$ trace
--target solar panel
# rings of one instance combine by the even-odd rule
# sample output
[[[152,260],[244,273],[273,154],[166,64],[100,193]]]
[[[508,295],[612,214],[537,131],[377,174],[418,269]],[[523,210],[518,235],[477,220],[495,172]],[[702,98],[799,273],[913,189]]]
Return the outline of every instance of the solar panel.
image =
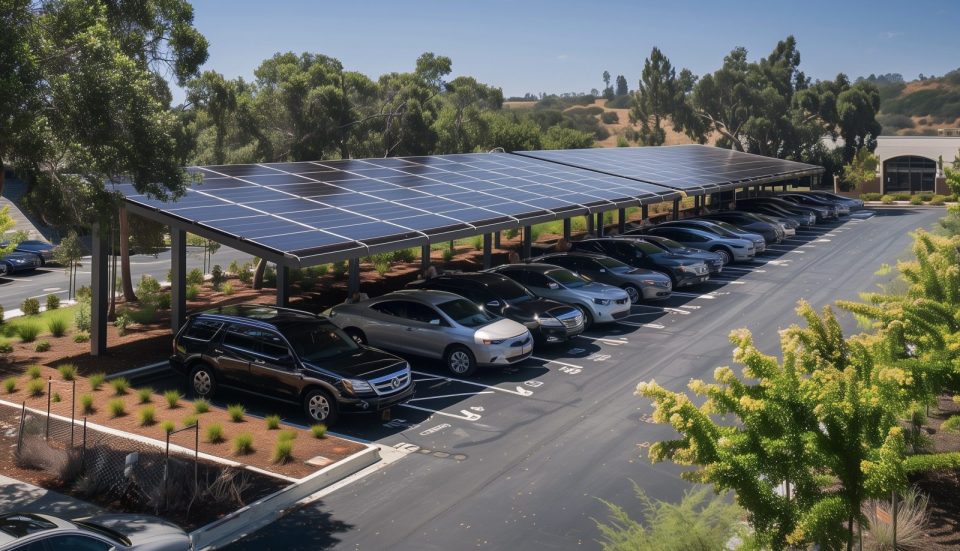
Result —
[[[677,145],[662,147],[601,148],[588,149],[516,152],[515,155],[544,160],[667,187],[693,194],[702,194],[728,190],[749,185],[786,180],[823,172],[823,168],[814,165],[772,158],[715,147],[698,145]]]
[[[464,237],[590,213],[675,199],[680,193],[656,185],[538,159],[503,153],[477,153],[421,157],[192,167],[189,171],[203,175],[203,182],[193,185],[179,201],[168,203],[137,193],[131,184],[114,185],[133,206],[168,216],[190,232],[192,227],[263,248],[277,256],[292,257],[291,264],[309,265],[353,256]]]

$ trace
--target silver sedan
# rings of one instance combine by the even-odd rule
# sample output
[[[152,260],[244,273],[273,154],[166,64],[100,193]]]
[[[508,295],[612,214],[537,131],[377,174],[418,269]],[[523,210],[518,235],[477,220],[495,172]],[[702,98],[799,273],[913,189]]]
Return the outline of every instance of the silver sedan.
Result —
[[[361,343],[398,352],[443,360],[450,371],[459,376],[471,376],[479,366],[504,366],[518,362],[529,357],[533,349],[533,340],[528,328],[514,321],[491,315],[463,297],[449,292],[428,290],[403,290],[358,303],[337,305],[328,312],[331,321]]]

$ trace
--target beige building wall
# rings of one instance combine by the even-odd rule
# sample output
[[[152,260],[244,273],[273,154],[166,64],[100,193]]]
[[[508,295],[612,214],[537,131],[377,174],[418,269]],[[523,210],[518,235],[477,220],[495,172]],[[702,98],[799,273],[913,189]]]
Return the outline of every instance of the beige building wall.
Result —
[[[888,178],[884,171],[884,162],[897,157],[910,156],[921,157],[936,162],[942,157],[944,164],[951,163],[960,150],[960,136],[881,136],[876,139],[878,143],[875,153],[879,161],[879,178],[880,188],[879,192],[884,193],[889,192],[883,187]],[[948,192],[944,183],[942,172],[938,167],[935,184],[935,193],[947,194]]]

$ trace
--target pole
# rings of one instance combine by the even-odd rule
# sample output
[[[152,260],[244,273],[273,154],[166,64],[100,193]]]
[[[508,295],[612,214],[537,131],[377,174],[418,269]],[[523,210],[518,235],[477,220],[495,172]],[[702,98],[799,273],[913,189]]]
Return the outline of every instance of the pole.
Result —
[[[421,272],[425,273],[429,266],[430,265],[431,249],[429,244],[421,245]]]
[[[618,210],[618,223],[617,230],[619,234],[625,233],[626,227],[626,208],[622,208]]]
[[[348,298],[353,296],[357,293],[359,293],[360,287],[360,277],[359,258],[351,258],[348,262]]]
[[[892,533],[892,549],[897,550],[897,512],[898,514],[897,494],[895,490],[892,493],[891,521]]]
[[[596,215],[596,233],[598,237],[602,237],[604,234],[604,213],[599,211]]]
[[[47,407],[45,426],[45,439],[49,439],[49,425],[51,405],[52,377],[48,377]]]
[[[76,379],[72,380],[71,401],[71,421],[70,448],[72,449],[74,446],[74,439],[75,417],[75,396]]]
[[[529,259],[531,255],[532,243],[532,226],[523,226],[522,252],[522,256],[524,260]]]
[[[571,231],[572,227],[570,218],[565,218],[563,221],[563,237],[565,241],[570,241],[571,237]]]
[[[485,233],[483,236],[483,269],[489,269],[492,264],[491,255],[492,251],[491,251],[493,236],[489,233]]]
[[[645,224],[648,220],[649,216],[649,208],[647,204],[645,204],[641,206],[641,225]]]
[[[672,216],[672,220],[679,220],[680,199],[674,199],[673,202]]]
[[[593,235],[595,231],[594,224],[594,219],[592,215],[587,213],[586,217],[587,229],[587,233],[591,235]]]
[[[25,421],[25,400],[22,404],[20,423],[18,434],[17,451],[21,449],[23,437]]]

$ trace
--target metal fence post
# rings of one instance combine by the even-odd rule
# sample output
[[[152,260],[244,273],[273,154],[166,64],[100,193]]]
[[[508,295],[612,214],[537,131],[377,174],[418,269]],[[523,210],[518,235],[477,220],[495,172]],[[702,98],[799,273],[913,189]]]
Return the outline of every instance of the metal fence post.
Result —
[[[52,376],[48,376],[47,408],[46,412],[45,431],[45,440],[49,438],[49,429],[50,417],[51,403],[52,381]]]
[[[195,473],[195,489],[194,487],[195,497],[199,490],[198,473],[199,451],[199,421],[198,419],[195,425],[195,464],[194,469]]]
[[[21,448],[23,439],[24,428],[25,424],[25,400],[22,404],[20,423],[18,434],[17,451],[19,452]]]
[[[87,418],[86,415],[83,419],[82,447],[81,464],[81,471],[85,471],[86,450],[87,434]]]
[[[75,378],[72,382],[71,399],[71,420],[70,427],[71,431],[70,438],[70,448],[72,449],[74,446],[75,415],[75,393],[76,381]]]

